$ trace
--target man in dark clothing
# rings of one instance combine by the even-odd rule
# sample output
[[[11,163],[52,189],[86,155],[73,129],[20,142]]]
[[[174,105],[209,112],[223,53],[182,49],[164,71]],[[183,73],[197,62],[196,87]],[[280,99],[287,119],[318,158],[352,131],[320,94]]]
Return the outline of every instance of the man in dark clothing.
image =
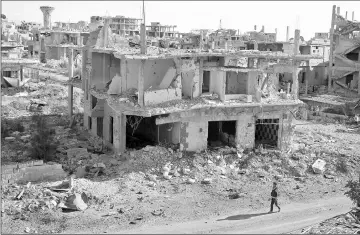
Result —
[[[275,181],[273,184],[273,188],[271,192],[271,205],[270,212],[268,213],[272,213],[273,211],[273,205],[276,204],[274,205],[278,208],[278,212],[280,212],[280,207],[278,205],[277,196],[278,198],[277,184]]]

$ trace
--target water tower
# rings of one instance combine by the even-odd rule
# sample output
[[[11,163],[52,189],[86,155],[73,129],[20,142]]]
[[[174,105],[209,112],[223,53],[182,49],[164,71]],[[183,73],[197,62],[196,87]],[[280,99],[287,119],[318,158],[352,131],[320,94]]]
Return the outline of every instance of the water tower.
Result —
[[[41,6],[40,9],[43,13],[43,24],[45,29],[50,29],[52,28],[51,19],[51,14],[55,8],[54,7],[46,6]]]

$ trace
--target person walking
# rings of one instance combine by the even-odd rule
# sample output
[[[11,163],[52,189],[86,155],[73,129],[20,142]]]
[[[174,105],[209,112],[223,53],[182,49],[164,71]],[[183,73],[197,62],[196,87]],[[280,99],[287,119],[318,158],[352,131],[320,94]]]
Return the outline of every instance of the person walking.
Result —
[[[268,213],[272,213],[273,211],[273,209],[274,203],[277,208],[279,213],[281,208],[278,205],[277,197],[279,196],[277,188],[277,184],[275,181],[273,184],[273,188],[271,192],[271,201],[270,212]]]

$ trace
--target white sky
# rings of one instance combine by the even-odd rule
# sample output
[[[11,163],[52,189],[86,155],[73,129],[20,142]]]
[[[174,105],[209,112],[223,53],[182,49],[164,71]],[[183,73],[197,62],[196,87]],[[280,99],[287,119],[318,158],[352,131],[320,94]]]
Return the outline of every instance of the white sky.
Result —
[[[181,32],[187,32],[192,29],[197,29],[201,28],[218,29],[221,18],[223,28],[229,28],[238,29],[242,32],[253,30],[255,24],[259,31],[264,24],[265,28],[265,32],[275,32],[276,27],[278,31],[278,40],[284,40],[286,33],[286,26],[290,26],[290,38],[293,37],[295,27],[300,29],[301,35],[307,40],[314,36],[315,32],[329,32],[331,25],[331,21],[332,5],[340,6],[340,12],[344,17],[347,10],[349,20],[352,16],[352,11],[359,10],[355,14],[355,20],[360,21],[360,1],[338,1],[336,2],[324,1],[224,1],[145,1],[146,19],[147,26],[151,21],[169,25],[178,25],[177,30]],[[52,22],[60,21],[65,22],[77,22],[81,20],[90,21],[90,17],[94,15],[102,16],[107,15],[113,16],[118,15],[141,18],[141,11],[142,1],[2,1],[2,13],[6,15],[8,19],[16,22],[25,21],[43,22],[42,13],[39,8],[44,5],[56,7],[52,14]]]

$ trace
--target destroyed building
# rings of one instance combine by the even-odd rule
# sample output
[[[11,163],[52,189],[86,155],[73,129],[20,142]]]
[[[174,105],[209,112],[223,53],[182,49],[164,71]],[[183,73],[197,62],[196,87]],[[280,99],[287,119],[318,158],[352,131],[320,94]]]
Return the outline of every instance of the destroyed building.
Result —
[[[161,37],[159,38],[168,37],[178,37],[178,31],[175,31],[176,25],[163,25],[159,23],[161,22],[151,22],[151,25],[146,26],[146,35],[149,37]]]
[[[182,151],[199,151],[211,146],[219,146],[224,145],[251,148],[259,145],[281,149],[285,148],[291,139],[292,129],[292,110],[301,104],[298,98],[298,76],[300,63],[314,57],[310,55],[298,55],[297,51],[292,55],[276,52],[266,52],[237,50],[214,50],[210,52],[199,50],[165,49],[149,47],[145,53],[140,49],[117,47],[108,35],[110,28],[106,25],[98,32],[96,43],[86,45],[83,53],[86,70],[83,82],[84,94],[84,125],[92,135],[101,137],[106,145],[118,152],[123,152],[127,148],[142,147],[161,143],[175,145]],[[285,71],[293,74],[293,85],[292,94],[278,93],[278,73]],[[69,106],[72,107],[72,99]]]
[[[23,49],[16,44],[2,43],[1,48],[2,55],[1,62],[1,87],[18,87],[25,83],[29,79],[34,76],[33,71],[26,67],[38,63],[38,60],[25,59],[21,57]]]
[[[310,40],[305,44],[300,46],[300,53],[306,55],[317,55],[323,57],[320,59],[310,59],[308,64],[301,66],[303,69],[299,75],[299,84],[300,89],[299,93],[301,94],[322,93],[326,92],[327,83],[328,79],[328,70],[330,51],[330,41],[327,33],[315,33],[315,37]]]
[[[330,62],[330,71],[329,69],[330,78],[328,83],[329,89],[346,96],[355,97],[359,97],[360,93],[360,23],[354,19],[354,11],[352,15],[352,20],[347,19],[347,11],[346,13],[346,17],[341,16],[339,7],[333,6],[332,21],[330,36],[331,43]]]
[[[114,17],[110,17],[92,16],[91,19],[91,23],[95,23],[100,21],[104,21],[105,18],[110,18],[110,22],[109,22],[112,33],[117,34],[124,37],[127,36],[132,36],[139,35],[140,29],[140,23],[141,19],[129,17],[119,15]]]

